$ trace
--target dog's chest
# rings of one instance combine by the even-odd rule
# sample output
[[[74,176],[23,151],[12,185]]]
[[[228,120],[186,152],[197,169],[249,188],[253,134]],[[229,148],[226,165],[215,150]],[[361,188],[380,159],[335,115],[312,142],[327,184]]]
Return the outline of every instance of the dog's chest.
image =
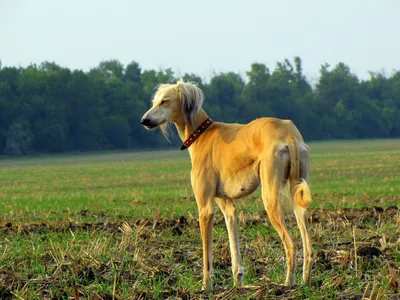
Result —
[[[249,167],[239,171],[234,174],[227,174],[225,175],[221,174],[218,185],[217,192],[217,196],[222,198],[226,198],[235,199],[241,198],[255,191],[259,185],[260,181],[258,173],[253,167]]]

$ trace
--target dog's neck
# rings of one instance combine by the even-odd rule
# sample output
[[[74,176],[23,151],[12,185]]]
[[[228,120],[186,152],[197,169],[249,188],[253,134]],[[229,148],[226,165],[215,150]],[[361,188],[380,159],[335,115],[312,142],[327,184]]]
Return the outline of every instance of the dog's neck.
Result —
[[[193,128],[192,128],[186,123],[184,119],[179,120],[178,122],[174,123],[177,129],[178,133],[180,137],[183,142],[190,136],[192,132],[198,128],[208,117],[207,113],[202,109],[201,109],[197,115],[195,117],[194,121]]]

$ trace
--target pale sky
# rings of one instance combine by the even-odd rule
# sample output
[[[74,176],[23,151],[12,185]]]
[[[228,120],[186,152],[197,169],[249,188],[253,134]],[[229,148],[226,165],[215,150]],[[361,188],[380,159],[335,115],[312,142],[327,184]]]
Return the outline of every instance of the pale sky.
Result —
[[[244,1],[226,0],[204,0],[200,1],[180,0],[105,1],[101,0],[0,0],[0,59],[3,66],[26,66],[32,63],[38,64],[44,61],[53,61],[62,66],[86,71],[96,66],[103,60],[118,59],[125,65],[132,61],[137,61],[143,69],[171,68],[179,75],[194,73],[207,79],[214,73],[233,71],[244,75],[253,62],[265,63],[271,70],[275,68],[276,62],[296,56],[301,56],[304,70],[308,78],[318,78],[320,65],[326,62],[333,65],[343,61],[361,78],[368,78],[368,71],[386,71],[389,75],[395,70],[400,70],[400,0],[337,0],[333,1],[315,0],[248,0]]]

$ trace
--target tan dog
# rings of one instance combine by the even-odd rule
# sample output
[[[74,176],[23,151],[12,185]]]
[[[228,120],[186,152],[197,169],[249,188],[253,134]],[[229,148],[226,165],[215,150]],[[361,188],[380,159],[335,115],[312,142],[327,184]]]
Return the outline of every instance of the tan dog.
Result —
[[[220,208],[224,216],[229,237],[232,262],[232,268],[235,286],[241,285],[243,280],[238,234],[237,212],[235,200],[254,192],[261,182],[263,202],[271,223],[282,239],[286,254],[287,266],[286,285],[290,286],[294,285],[295,263],[295,246],[287,230],[283,216],[281,201],[283,189],[289,181],[294,211],[303,242],[304,259],[303,276],[305,283],[309,285],[313,256],[313,251],[307,226],[306,208],[311,199],[310,189],[307,183],[310,168],[309,151],[299,131],[291,121],[272,118],[259,118],[245,125],[212,122],[202,107],[204,96],[202,90],[194,84],[179,81],[175,84],[165,84],[159,86],[154,96],[151,109],[144,114],[141,122],[148,130],[160,126],[166,135],[165,125],[169,122],[174,123],[184,144],[183,149],[187,147],[192,161],[191,182],[198,207],[200,227],[203,245],[204,272],[203,287],[207,289],[211,288],[212,262],[212,229],[214,217],[214,199]]]

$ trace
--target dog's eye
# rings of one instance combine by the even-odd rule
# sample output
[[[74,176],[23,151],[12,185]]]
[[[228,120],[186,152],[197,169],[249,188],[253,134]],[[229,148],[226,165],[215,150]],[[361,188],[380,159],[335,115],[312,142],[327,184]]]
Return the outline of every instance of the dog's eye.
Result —
[[[160,104],[161,105],[167,104],[169,101],[169,99],[165,99],[161,101]]]

